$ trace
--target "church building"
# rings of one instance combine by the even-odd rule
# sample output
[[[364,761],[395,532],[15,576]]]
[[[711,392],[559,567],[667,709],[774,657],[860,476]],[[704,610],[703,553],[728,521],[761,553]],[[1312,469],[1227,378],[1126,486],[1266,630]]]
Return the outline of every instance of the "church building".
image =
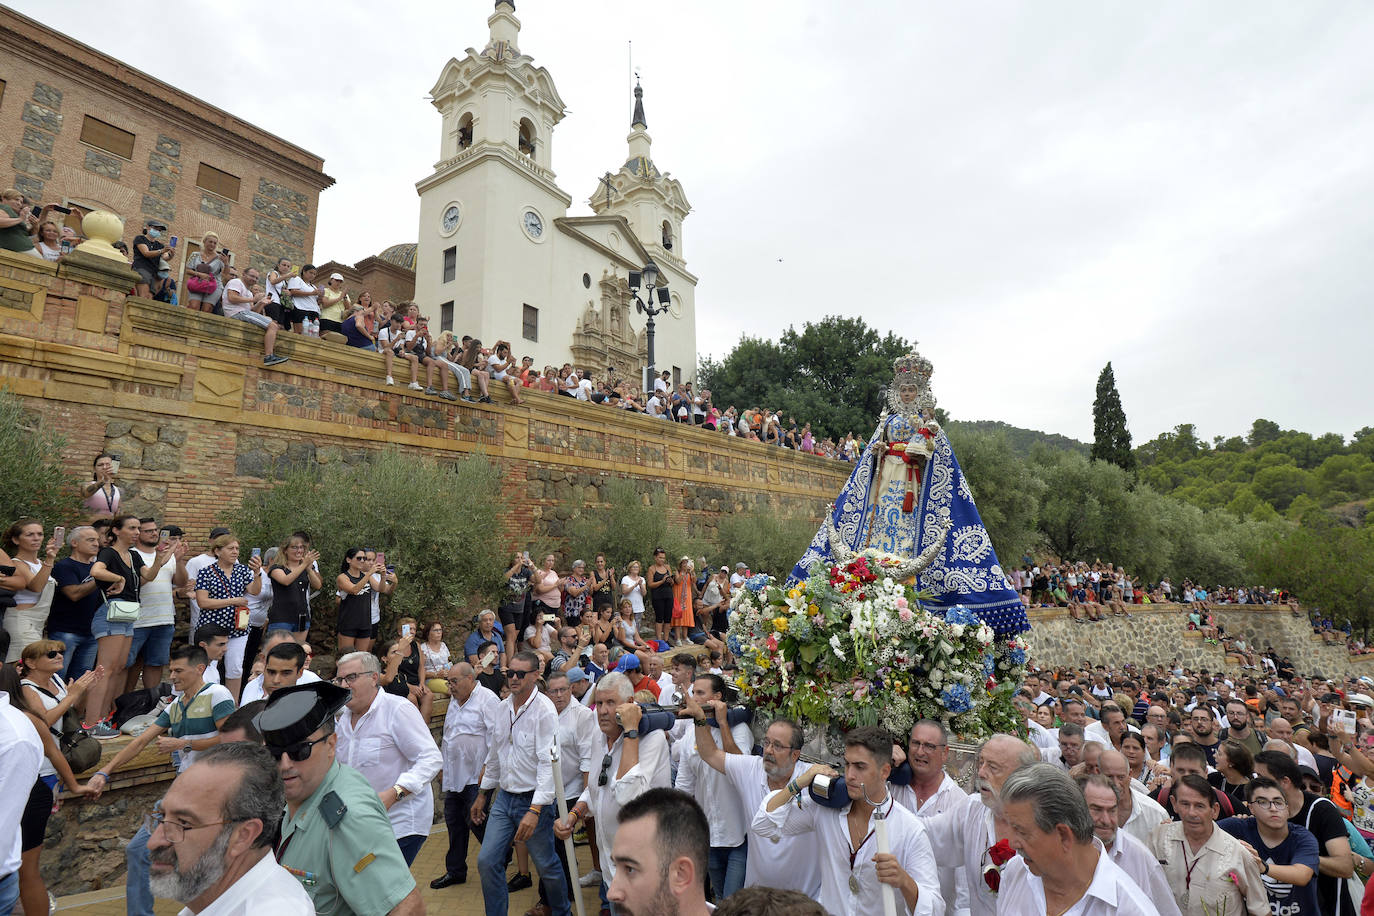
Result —
[[[680,184],[653,163],[641,88],[636,86],[626,158],[617,170],[586,179],[591,215],[568,216],[571,196],[560,187],[552,169],[554,132],[567,111],[550,74],[518,47],[520,25],[513,0],[497,0],[486,45],[446,64],[430,95],[442,118],[440,156],[431,175],[416,183],[422,206],[415,262],[415,300],[445,329],[480,338],[487,347],[507,339],[517,355],[533,355],[537,367],[570,363],[603,378],[611,368],[616,376],[638,379],[647,359],[646,316],[638,312],[627,279],[652,263],[666,292],[640,290],[644,303],[666,304],[669,310],[656,318],[655,368],[672,371],[675,381],[692,380],[696,368],[695,277],[686,267],[682,225],[691,208]]]

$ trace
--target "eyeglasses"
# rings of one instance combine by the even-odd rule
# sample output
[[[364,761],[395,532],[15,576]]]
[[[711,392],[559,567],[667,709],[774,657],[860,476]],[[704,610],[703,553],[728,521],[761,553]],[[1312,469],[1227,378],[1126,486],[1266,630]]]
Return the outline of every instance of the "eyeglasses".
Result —
[[[518,680],[535,673],[533,669],[526,671],[527,670],[511,669],[508,670],[508,678]]]
[[[327,740],[328,735],[311,741],[303,741],[290,745],[282,746],[270,744],[265,744],[265,748],[272,756],[274,760],[279,760],[284,753],[293,761],[300,762],[309,758],[313,751],[313,746]]]
[[[1249,802],[1251,807],[1267,808],[1272,810],[1285,809],[1288,807],[1288,802],[1281,797],[1276,799],[1254,799]]]
[[[598,787],[605,787],[609,779],[609,770],[612,763],[612,755],[608,753],[604,757],[600,769],[598,780]]]
[[[947,746],[946,744],[936,744],[925,742],[911,742],[910,747],[911,751],[921,750],[927,753],[933,753]]]
[[[338,676],[332,679],[332,683],[339,686],[346,686],[351,687],[355,680],[360,677],[369,674],[376,674],[376,672],[357,672],[346,675]]]
[[[240,822],[236,820],[228,820],[198,825],[185,825],[167,819],[166,815],[160,811],[155,811],[144,815],[143,826],[151,834],[161,825],[165,839],[172,844],[179,844],[184,838],[186,831]]]

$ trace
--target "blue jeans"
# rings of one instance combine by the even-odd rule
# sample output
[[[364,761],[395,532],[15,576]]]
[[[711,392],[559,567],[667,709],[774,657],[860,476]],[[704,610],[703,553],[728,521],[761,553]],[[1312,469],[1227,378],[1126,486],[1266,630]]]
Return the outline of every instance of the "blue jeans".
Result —
[[[507,858],[512,846],[514,835],[521,819],[531,806],[533,792],[511,793],[498,789],[493,799],[487,821],[485,835],[478,858],[478,869],[481,879],[486,916],[509,916],[506,868]],[[544,804],[536,828],[526,843],[529,854],[538,870],[554,916],[571,916],[570,899],[560,863],[555,852],[552,828],[556,812],[556,805]]]
[[[9,916],[18,901],[19,893],[18,871],[14,871],[0,879],[0,915]]]
[[[402,837],[397,838],[397,842],[407,866],[411,865],[418,854],[428,836],[419,834]]]
[[[50,632],[48,638],[63,642],[67,649],[64,658],[64,666],[60,674],[65,681],[74,680],[93,668],[97,657],[98,639],[93,636],[83,636],[72,633]]]
[[[735,847],[710,847],[708,871],[717,903],[742,888],[745,877],[747,858],[747,842]]]
[[[145,826],[141,826],[126,848],[127,873],[126,878],[126,913],[130,916],[154,916],[154,900],[150,885],[150,855],[146,846],[151,835]]]

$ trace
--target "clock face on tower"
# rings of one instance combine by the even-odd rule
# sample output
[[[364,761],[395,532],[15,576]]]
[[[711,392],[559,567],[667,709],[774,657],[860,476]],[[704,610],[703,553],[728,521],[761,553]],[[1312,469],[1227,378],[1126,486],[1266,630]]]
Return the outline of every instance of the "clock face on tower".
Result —
[[[533,210],[525,210],[521,219],[523,230],[534,240],[538,240],[543,236],[544,226],[542,218],[538,213]]]
[[[456,229],[459,223],[461,216],[461,209],[457,203],[450,203],[443,212],[441,218],[441,231],[446,235],[452,234]]]

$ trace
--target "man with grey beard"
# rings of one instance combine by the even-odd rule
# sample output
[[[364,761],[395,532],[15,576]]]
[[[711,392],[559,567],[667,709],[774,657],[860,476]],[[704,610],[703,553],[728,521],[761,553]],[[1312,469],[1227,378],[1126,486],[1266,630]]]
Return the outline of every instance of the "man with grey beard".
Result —
[[[314,913],[313,903],[299,880],[272,857],[272,844],[286,804],[278,767],[263,747],[245,741],[218,745],[200,753],[194,763],[177,776],[160,804],[162,809],[147,816],[152,892],[158,897],[174,899],[186,905],[181,916],[203,912],[213,905],[216,916],[307,916]]]

